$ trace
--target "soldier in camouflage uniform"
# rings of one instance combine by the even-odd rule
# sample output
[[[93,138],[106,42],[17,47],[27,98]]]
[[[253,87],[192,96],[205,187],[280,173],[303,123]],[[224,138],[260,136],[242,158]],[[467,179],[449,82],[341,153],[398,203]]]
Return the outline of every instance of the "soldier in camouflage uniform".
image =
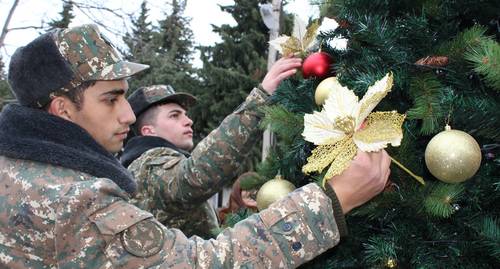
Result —
[[[138,183],[138,190],[131,198],[132,203],[145,210],[152,212],[161,223],[168,227],[181,229],[187,236],[197,235],[207,239],[213,236],[212,230],[219,227],[218,213],[209,199],[237,176],[237,171],[255,144],[263,135],[258,126],[263,115],[259,110],[266,102],[267,97],[276,88],[280,78],[272,77],[276,74],[272,68],[261,85],[253,90],[242,104],[202,141],[195,148],[191,155],[188,151],[193,147],[191,122],[186,112],[197,103],[195,96],[185,93],[175,93],[170,85],[157,85],[139,88],[128,98],[137,120],[132,129],[137,136],[128,141],[121,159],[122,163],[132,174]],[[294,59],[298,68],[301,59]],[[264,90],[263,85],[267,86],[269,90]]]
[[[148,66],[122,61],[112,46],[100,33],[94,24],[67,29],[57,29],[44,34],[17,50],[11,58],[8,77],[10,86],[20,104],[8,104],[0,114],[0,267],[9,268],[294,268],[336,245],[346,230],[342,224],[343,214],[369,200],[383,189],[388,177],[390,160],[385,151],[374,153],[359,152],[345,172],[329,180],[325,191],[314,183],[300,188],[267,209],[240,222],[232,229],[226,229],[214,240],[205,240],[195,236],[188,238],[178,229],[168,229],[156,220],[152,214],[129,203],[128,196],[138,189],[131,175],[112,154],[119,151],[128,130],[127,126],[136,120],[125,97],[128,87],[126,78]],[[280,73],[290,67],[284,59]]]

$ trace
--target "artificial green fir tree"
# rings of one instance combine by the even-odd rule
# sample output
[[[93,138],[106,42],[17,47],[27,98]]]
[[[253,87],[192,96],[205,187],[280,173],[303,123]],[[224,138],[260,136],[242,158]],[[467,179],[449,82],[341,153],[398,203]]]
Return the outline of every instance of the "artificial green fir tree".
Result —
[[[322,51],[332,56],[335,61],[332,71],[342,85],[352,90],[361,99],[371,85],[389,73],[393,73],[393,87],[373,111],[395,111],[407,115],[402,127],[403,135],[400,147],[386,147],[388,154],[410,171],[424,179],[425,185],[416,180],[406,171],[396,165],[390,166],[392,186],[366,204],[348,213],[347,220],[349,235],[337,246],[301,267],[303,268],[500,268],[500,176],[499,172],[500,136],[500,38],[499,25],[500,3],[492,0],[475,1],[463,0],[414,0],[410,1],[328,0],[321,4],[322,16],[336,20],[341,27],[318,34]],[[284,81],[271,98],[277,105],[266,109],[267,116],[262,126],[268,126],[278,134],[278,146],[260,166],[259,173],[269,180],[280,175],[298,187],[314,181],[321,182],[327,169],[306,175],[302,170],[316,146],[303,138],[304,115],[323,109],[315,101],[316,90],[321,81],[298,75],[291,79]],[[480,146],[481,156],[479,169],[469,180],[452,184],[442,181],[429,172],[425,160],[425,151],[430,140],[443,130],[447,124],[471,135]],[[336,38],[346,38],[347,49],[338,49],[328,44]]]

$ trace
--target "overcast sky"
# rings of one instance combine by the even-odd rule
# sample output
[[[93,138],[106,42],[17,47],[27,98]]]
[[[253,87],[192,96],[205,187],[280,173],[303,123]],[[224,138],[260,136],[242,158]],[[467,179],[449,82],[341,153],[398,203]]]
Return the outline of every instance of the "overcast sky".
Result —
[[[227,13],[221,12],[218,4],[223,5],[230,5],[234,4],[234,0],[188,0],[186,9],[184,14],[192,19],[190,26],[194,33],[195,37],[195,43],[203,45],[210,45],[216,42],[220,42],[219,36],[212,32],[211,24],[218,25],[235,23],[231,16]],[[13,17],[8,28],[14,28],[30,26],[40,26],[43,21],[47,22],[53,19],[60,19],[58,14],[62,9],[62,5],[60,1],[48,0],[20,0]],[[4,56],[4,61],[13,53],[18,46],[22,46],[29,42],[40,34],[39,30],[30,29],[25,30],[17,30],[9,32],[5,40],[5,46],[0,53]],[[118,31],[127,28],[123,21],[114,17],[108,13],[97,11],[91,13],[85,14],[78,10],[74,10],[75,18],[72,25],[77,25],[92,22],[91,16],[104,21],[105,25],[111,26]],[[319,13],[316,6],[309,4],[308,0],[294,0],[285,8],[288,12],[297,14],[306,21],[308,17],[318,17]],[[129,13],[133,13],[138,14],[142,0],[88,0],[88,2],[106,3],[105,6],[111,9],[122,9]],[[150,10],[150,18],[161,18],[167,9],[164,1],[149,1],[147,6]],[[9,11],[11,8],[14,0],[0,0],[0,19],[1,27],[3,28]],[[121,36],[106,35],[116,44],[121,41]]]

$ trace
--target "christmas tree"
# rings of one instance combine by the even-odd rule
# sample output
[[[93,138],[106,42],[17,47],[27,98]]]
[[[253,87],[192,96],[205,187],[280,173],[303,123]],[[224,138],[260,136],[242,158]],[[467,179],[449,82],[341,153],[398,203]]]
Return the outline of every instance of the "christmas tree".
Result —
[[[303,268],[500,268],[500,176],[499,171],[500,111],[500,3],[495,0],[411,0],[370,1],[366,0],[328,0],[320,4],[322,17],[336,20],[341,27],[327,31],[321,30],[315,37],[322,53],[331,56],[330,68],[314,71],[304,63],[301,73],[283,82],[271,98],[275,105],[266,108],[266,118],[261,124],[277,134],[279,144],[259,167],[259,173],[268,180],[279,176],[299,187],[311,182],[321,183],[335,161],[317,171],[304,169],[320,145],[307,141],[304,135],[306,117],[327,109],[324,100],[317,101],[315,96],[325,89],[320,83],[332,77],[341,85],[362,99],[370,87],[389,75],[391,80],[389,92],[380,99],[373,112],[396,111],[405,117],[401,127],[402,137],[399,143],[387,144],[386,150],[393,159],[390,180],[394,183],[368,203],[346,214],[349,234],[339,245],[304,265]],[[338,49],[330,42],[339,38],[347,39],[346,49]],[[259,188],[264,182],[241,182],[244,188]],[[326,59],[313,58],[313,65],[322,65]],[[301,56],[306,59],[312,56],[312,51]],[[458,132],[445,131],[447,125]],[[318,29],[314,24],[307,29]]]

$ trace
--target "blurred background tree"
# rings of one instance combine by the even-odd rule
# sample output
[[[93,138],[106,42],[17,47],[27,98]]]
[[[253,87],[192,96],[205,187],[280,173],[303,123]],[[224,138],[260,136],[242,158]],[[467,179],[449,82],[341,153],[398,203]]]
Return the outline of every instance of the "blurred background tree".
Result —
[[[198,98],[199,104],[192,109],[190,115],[194,122],[195,141],[201,140],[220,124],[224,118],[235,110],[245,99],[252,89],[261,83],[267,71],[269,31],[261,17],[259,9],[261,5],[269,1],[263,0],[246,1],[242,0],[235,0],[233,5],[220,7],[222,11],[230,13],[236,22],[235,26],[224,24],[220,26],[212,25],[214,32],[220,35],[222,41],[212,46],[199,46],[203,67],[199,69],[200,87],[192,93]],[[262,152],[262,143],[258,143],[240,168],[239,174],[249,171],[255,171],[261,160]],[[290,32],[293,24],[290,14],[283,16],[282,25],[282,32]]]

